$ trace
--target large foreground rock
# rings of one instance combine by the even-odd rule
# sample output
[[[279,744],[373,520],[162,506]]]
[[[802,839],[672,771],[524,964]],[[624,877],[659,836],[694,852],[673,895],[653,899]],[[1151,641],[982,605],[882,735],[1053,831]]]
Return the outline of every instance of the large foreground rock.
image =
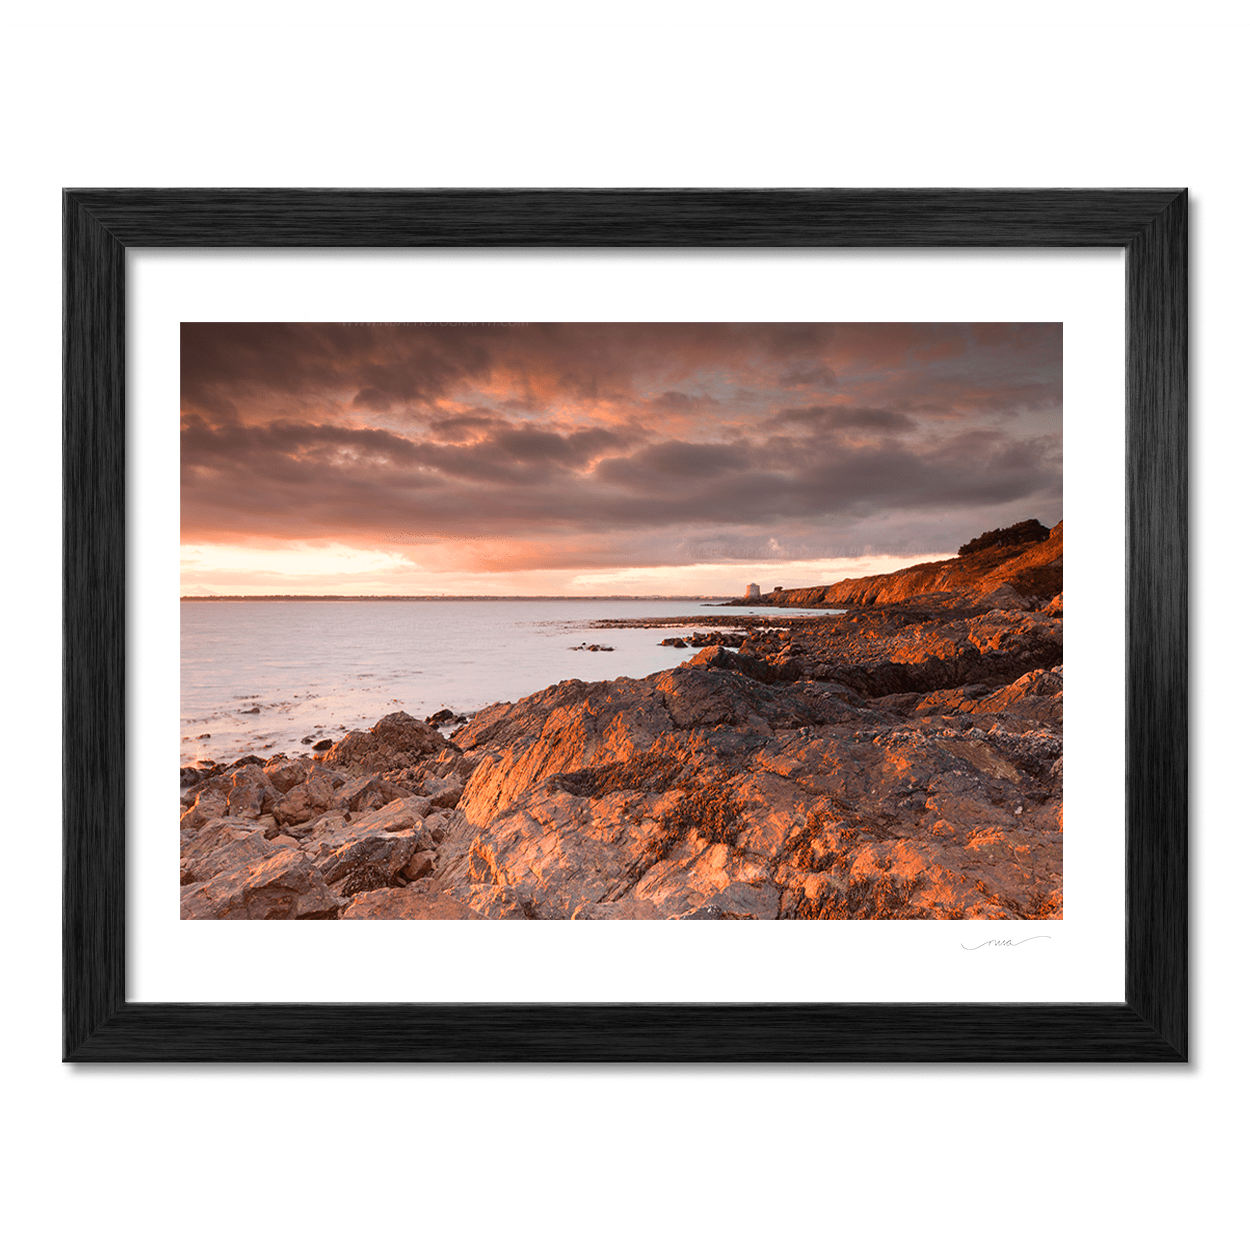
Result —
[[[462,731],[478,763],[441,849],[434,884],[490,918],[1014,918],[1060,914],[1062,862],[1061,670],[1039,670],[1004,690],[958,689],[906,712],[852,704],[817,681],[768,686],[729,670],[692,666],[638,681],[560,684]]]
[[[559,684],[510,706],[505,716],[490,708],[480,724],[475,720],[455,737],[478,762],[457,808],[470,822],[486,826],[539,779],[618,762],[626,772],[635,766],[652,781],[659,752],[630,764],[673,730],[724,728],[723,741],[738,741],[741,735],[730,730],[763,737],[774,727],[790,727],[856,718],[867,724],[891,722],[875,712],[854,710],[839,690],[813,682],[771,687],[738,674],[685,666],[647,678],[591,683],[573,680]],[[668,789],[678,776],[698,770],[698,759],[673,757],[664,771]]]

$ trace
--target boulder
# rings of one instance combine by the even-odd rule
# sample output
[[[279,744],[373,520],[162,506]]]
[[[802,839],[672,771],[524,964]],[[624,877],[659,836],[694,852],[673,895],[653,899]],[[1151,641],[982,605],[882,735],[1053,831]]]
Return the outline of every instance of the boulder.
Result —
[[[273,804],[272,810],[280,825],[292,825],[301,824],[335,807],[335,790],[345,784],[344,776],[317,765],[310,768],[305,780],[293,786]]]
[[[229,805],[227,794],[219,789],[203,790],[197,797],[195,803],[180,817],[180,828],[185,829],[198,829],[210,821],[225,816]]]
[[[228,793],[228,812],[230,816],[252,819],[272,810],[276,801],[283,797],[280,791],[272,786],[264,771],[255,764],[249,764],[232,772],[230,789]]]
[[[384,717],[367,732],[353,731],[331,747],[325,758],[328,765],[359,774],[380,772],[411,767],[427,757],[447,748],[447,740],[434,728],[404,712],[396,712]]]
[[[353,819],[351,825],[353,836],[361,836],[367,833],[392,833],[419,829],[432,808],[431,799],[423,796],[410,796],[396,799],[380,808],[365,813]]]
[[[417,837],[410,833],[370,833],[360,837],[353,837],[338,845],[319,851],[314,860],[325,881],[345,897],[366,891],[404,884],[402,874],[419,850]]]
[[[423,850],[415,853],[401,871],[404,878],[410,881],[415,881],[432,875],[436,864],[435,856],[428,851]]]
[[[276,853],[277,847],[263,836],[263,830],[251,821],[227,817],[212,820],[199,828],[186,831],[181,836],[180,859],[180,883],[184,885],[207,880],[220,873],[263,860]]]
[[[451,808],[456,806],[464,792],[464,783],[457,778],[427,777],[422,785],[423,791],[430,799],[435,808]]]
[[[306,779],[309,769],[309,761],[302,759],[289,759],[285,757],[274,757],[265,767],[264,771],[269,784],[282,794],[286,794],[292,788]]]
[[[386,803],[380,779],[375,776],[370,775],[351,779],[337,789],[332,796],[331,807],[356,812],[368,812],[383,807]]]
[[[180,785],[184,787],[193,787],[214,776],[221,771],[221,766],[210,760],[204,760],[193,766],[180,767]]]
[[[343,900],[328,888],[321,874],[301,851],[282,847],[264,859],[239,865],[216,874],[212,878],[183,886],[181,894],[181,915],[183,919],[252,920],[289,919],[336,919]]]
[[[422,823],[422,831],[431,841],[433,846],[437,847],[445,840],[450,820],[448,811],[440,811],[429,816]]]

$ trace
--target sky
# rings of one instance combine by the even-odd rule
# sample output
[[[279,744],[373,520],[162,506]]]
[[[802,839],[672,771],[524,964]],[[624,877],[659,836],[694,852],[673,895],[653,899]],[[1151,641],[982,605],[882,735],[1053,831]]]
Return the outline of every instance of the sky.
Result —
[[[1062,326],[1058,324],[638,323],[183,323],[181,338],[181,581],[183,594],[741,595],[747,583],[810,587],[950,555],[972,536],[1031,517],[1055,525],[1062,510]]]

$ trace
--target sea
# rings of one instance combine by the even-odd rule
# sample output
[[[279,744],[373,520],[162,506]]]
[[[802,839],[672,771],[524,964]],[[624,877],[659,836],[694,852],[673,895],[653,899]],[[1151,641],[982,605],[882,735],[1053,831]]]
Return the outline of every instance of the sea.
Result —
[[[744,624],[766,625],[768,618],[831,614],[792,608],[728,607],[701,600],[439,600],[341,601],[194,600],[181,602],[181,761],[184,766],[208,761],[227,762],[244,755],[302,754],[311,750],[305,739],[337,738],[350,729],[366,729],[388,713],[402,710],[422,719],[444,708],[467,716],[494,702],[511,702],[568,678],[592,681],[644,676],[676,666],[693,653],[660,645],[662,639],[698,629],[701,616],[742,617]],[[644,627],[598,628],[595,621],[665,618],[667,623]],[[596,644],[613,650],[578,650]]]

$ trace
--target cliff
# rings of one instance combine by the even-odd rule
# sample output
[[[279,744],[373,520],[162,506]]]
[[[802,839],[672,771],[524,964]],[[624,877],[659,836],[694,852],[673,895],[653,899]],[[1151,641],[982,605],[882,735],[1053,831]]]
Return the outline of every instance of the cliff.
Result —
[[[1048,531],[1033,521],[1011,528],[1022,533],[1015,542],[1011,531],[1002,531],[1005,541],[1000,545],[989,545],[949,560],[924,563],[884,575],[844,580],[829,586],[785,590],[764,596],[760,602],[782,606],[864,606],[900,603],[923,596],[940,595],[952,600],[981,600],[993,596],[1001,606],[1041,607],[1062,592],[1063,522]],[[1047,537],[1030,539],[1039,532]],[[967,545],[975,549],[980,539]]]

